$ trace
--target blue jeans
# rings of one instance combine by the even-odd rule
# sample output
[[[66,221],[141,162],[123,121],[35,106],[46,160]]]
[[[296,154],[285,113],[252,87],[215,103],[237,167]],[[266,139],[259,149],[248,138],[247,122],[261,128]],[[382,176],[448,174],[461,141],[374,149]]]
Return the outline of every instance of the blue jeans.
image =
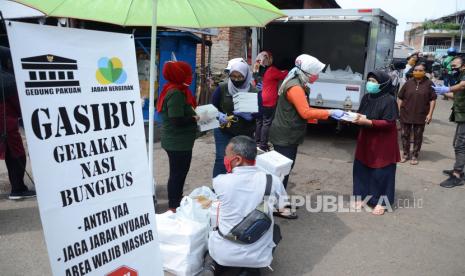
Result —
[[[233,137],[232,135],[223,132],[219,129],[217,128],[215,129],[214,130],[214,134],[216,153],[215,161],[213,171],[213,178],[220,174],[225,174],[226,172],[225,165],[224,167],[224,162],[225,150],[228,144]]]

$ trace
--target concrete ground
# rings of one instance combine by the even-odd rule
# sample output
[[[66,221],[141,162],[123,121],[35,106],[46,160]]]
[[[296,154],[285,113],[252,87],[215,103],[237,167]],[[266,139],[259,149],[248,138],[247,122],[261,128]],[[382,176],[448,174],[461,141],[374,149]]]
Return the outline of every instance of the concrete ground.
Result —
[[[399,207],[393,212],[377,218],[369,213],[311,213],[302,208],[298,210],[299,219],[294,221],[278,220],[284,237],[276,252],[272,267],[275,272],[263,271],[267,275],[465,275],[465,215],[465,188],[444,189],[437,185],[446,178],[440,173],[442,169],[452,168],[454,154],[451,144],[454,132],[454,124],[448,122],[451,102],[439,100],[433,123],[427,127],[419,165],[399,164],[397,172],[396,193]],[[319,126],[310,128],[306,141],[299,149],[298,159],[290,179],[289,193],[300,195],[339,195],[350,196],[352,189],[352,171],[355,136],[354,131],[346,130],[337,135],[331,128]],[[8,185],[6,170],[2,161],[0,165],[0,190],[3,194],[0,198],[0,275],[51,275],[36,200],[15,201],[6,200]],[[211,135],[206,135],[195,143],[193,163],[187,179],[186,193],[201,185],[211,185],[211,171],[214,159],[214,142]],[[155,166],[159,204],[157,212],[166,210],[166,183],[168,172],[167,156],[157,143],[155,151]]]

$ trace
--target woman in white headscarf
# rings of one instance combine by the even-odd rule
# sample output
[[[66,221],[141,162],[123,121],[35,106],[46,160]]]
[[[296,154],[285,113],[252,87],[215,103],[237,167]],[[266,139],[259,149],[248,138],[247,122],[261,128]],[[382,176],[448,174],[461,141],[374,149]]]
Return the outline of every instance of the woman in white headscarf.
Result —
[[[228,78],[225,82],[220,83],[212,96],[212,104],[218,109],[219,113],[218,118],[222,127],[214,130],[216,154],[215,162],[213,170],[213,177],[226,173],[226,169],[224,165],[224,159],[225,149],[231,138],[235,136],[242,135],[253,137],[255,126],[255,120],[251,113],[239,113],[234,111],[233,95],[239,92],[257,93],[258,91],[252,84],[252,73],[247,63],[241,62],[233,62],[231,66]]]
[[[270,131],[270,140],[275,150],[293,161],[292,167],[294,166],[299,144],[303,143],[305,137],[307,122],[320,119],[324,120],[331,116],[338,120],[345,114],[342,110],[335,110],[316,109],[309,106],[309,97],[310,90],[308,85],[314,83],[318,78],[318,74],[324,69],[325,65],[316,58],[306,54],[302,54],[295,59],[295,67],[290,71],[280,87],[276,111]],[[275,215],[291,219],[297,217],[289,208],[284,211],[276,213]],[[283,180],[284,187],[287,187],[289,174]]]

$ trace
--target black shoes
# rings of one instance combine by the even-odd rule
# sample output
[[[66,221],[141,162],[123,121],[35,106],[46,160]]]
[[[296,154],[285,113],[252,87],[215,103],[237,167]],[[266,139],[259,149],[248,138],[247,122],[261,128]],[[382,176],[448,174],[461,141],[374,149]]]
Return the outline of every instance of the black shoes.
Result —
[[[260,269],[256,268],[243,268],[241,272],[237,275],[240,276],[260,276],[261,274]]]
[[[442,171],[444,175],[448,176],[452,176],[454,171],[455,170],[444,170]],[[463,172],[461,175],[462,180],[463,179],[465,178]]]
[[[203,269],[199,275],[202,276],[215,276],[215,273],[218,269],[218,265],[214,260],[209,254],[208,251],[204,259]]]
[[[36,192],[34,191],[25,191],[21,192],[14,192],[10,193],[9,198],[11,200],[18,200],[23,199],[36,197]]]
[[[455,175],[451,174],[448,179],[440,183],[440,186],[446,188],[452,188],[458,186],[464,185],[464,181],[463,176],[460,178],[456,177]]]

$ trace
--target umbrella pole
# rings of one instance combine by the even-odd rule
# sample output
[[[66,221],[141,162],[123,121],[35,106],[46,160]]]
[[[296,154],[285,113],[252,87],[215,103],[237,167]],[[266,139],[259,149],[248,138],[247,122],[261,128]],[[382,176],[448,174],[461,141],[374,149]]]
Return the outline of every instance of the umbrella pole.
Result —
[[[153,0],[152,21],[151,37],[150,60],[150,75],[149,110],[149,122],[148,157],[149,173],[152,185],[152,193],[155,198],[156,196],[156,184],[154,172],[154,158],[153,154],[154,142],[154,107],[155,89],[154,85],[157,78],[157,71],[155,70],[156,60],[156,49],[157,27],[157,0]]]

